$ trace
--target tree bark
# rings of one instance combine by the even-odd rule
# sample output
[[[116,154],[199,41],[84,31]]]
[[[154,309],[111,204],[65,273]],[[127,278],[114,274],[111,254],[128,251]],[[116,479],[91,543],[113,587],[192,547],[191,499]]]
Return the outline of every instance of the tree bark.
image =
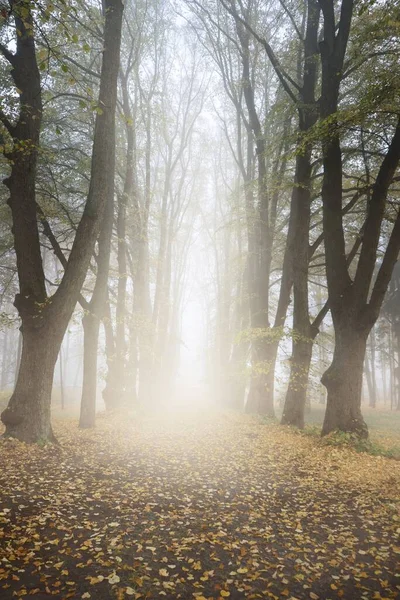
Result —
[[[91,300],[89,304],[88,311],[84,318],[84,351],[83,384],[81,403],[81,414],[80,427],[95,427],[95,412],[97,393],[97,377],[98,343],[100,327],[100,322],[105,316],[108,285],[108,281],[114,213],[114,168],[110,178],[107,205],[98,244],[97,271],[96,280]],[[118,407],[121,401],[121,397],[116,395],[107,386],[102,392],[107,409]]]
[[[41,441],[55,441],[50,419],[51,397],[54,370],[62,337],[51,324],[38,324],[33,318],[30,323],[25,322],[23,332],[23,338],[21,358],[19,373],[14,391],[8,406],[2,414],[2,420],[6,428],[6,435],[31,443]]]
[[[335,348],[333,362],[322,378],[328,392],[327,407],[322,434],[326,434],[336,429],[353,432],[362,437],[368,436],[368,429],[361,416],[362,379],[367,337],[379,314],[400,250],[400,214],[396,219],[375,281],[372,286],[373,276],[377,261],[377,252],[388,193],[400,159],[400,118],[397,123],[393,137],[379,168],[368,204],[363,230],[361,250],[354,280],[350,276],[345,251],[345,233],[343,225],[342,203],[343,171],[340,131],[337,116],[340,89],[355,0],[342,0],[340,8],[340,18],[337,25],[332,3],[320,1],[324,22],[324,38],[320,44],[322,71],[320,106],[322,119],[329,120],[329,132],[322,141],[324,175],[322,189],[323,213],[323,226],[325,245],[326,267],[329,301],[335,332]]]
[[[252,342],[252,369],[253,371],[246,406],[246,413],[255,413],[271,417],[275,417],[274,402],[274,390],[275,368],[276,361],[279,343],[277,340],[271,341],[262,338]],[[264,335],[269,335],[269,332],[265,331]]]
[[[332,363],[321,379],[327,390],[327,400],[326,411],[321,435],[325,435],[336,430],[353,433],[362,438],[368,437],[368,430],[361,413],[361,401],[364,361],[368,335],[368,331],[362,331],[347,327],[337,327],[335,331],[335,349]]]
[[[97,352],[100,322],[100,317],[96,314],[91,312],[84,315],[83,320],[82,319],[84,334],[83,377],[79,427],[82,428],[92,428],[95,426],[97,387]]]
[[[140,233],[140,212],[138,202],[135,175],[136,146],[134,117],[131,107],[128,84],[128,79],[134,63],[130,60],[125,73],[120,75],[123,113],[125,122],[126,140],[126,160],[123,193],[118,197],[117,216],[117,251],[118,279],[116,313],[115,343],[113,360],[109,361],[105,388],[103,392],[103,397],[108,407],[112,402],[119,406],[126,398],[126,388],[128,383],[127,368],[126,314],[127,274],[127,249],[126,245],[127,215],[128,207],[132,206],[133,214],[133,240],[134,250],[138,248]],[[134,263],[137,264],[137,257],[135,252]]]
[[[303,338],[297,340],[293,346],[293,350],[291,360],[290,378],[281,421],[282,425],[293,425],[299,428],[304,428],[305,422],[304,416],[307,398],[308,382],[314,339]]]
[[[111,173],[114,138],[116,95],[123,7],[121,0],[105,0],[104,49],[100,84],[99,103],[102,110],[96,116],[90,187],[87,200],[60,286],[51,298],[47,298],[42,259],[40,251],[35,193],[36,170],[42,112],[40,76],[36,60],[33,20],[29,5],[24,3],[24,21],[18,17],[18,2],[11,2],[17,31],[16,54],[8,52],[6,57],[13,67],[12,74],[16,86],[20,92],[20,113],[16,126],[8,126],[15,143],[14,150],[6,157],[12,162],[11,175],[5,182],[10,191],[9,203],[12,211],[14,240],[20,289],[14,301],[22,320],[23,347],[20,366],[15,389],[8,406],[1,416],[6,428],[5,436],[12,435],[24,441],[54,440],[50,420],[51,393],[55,364],[62,340],[80,293],[99,232],[108,196],[107,192]],[[19,152],[21,142],[26,145],[27,152]]]
[[[9,331],[8,327],[5,328],[3,339],[2,355],[1,378],[1,383],[0,385],[2,391],[6,388],[8,381],[8,351]]]

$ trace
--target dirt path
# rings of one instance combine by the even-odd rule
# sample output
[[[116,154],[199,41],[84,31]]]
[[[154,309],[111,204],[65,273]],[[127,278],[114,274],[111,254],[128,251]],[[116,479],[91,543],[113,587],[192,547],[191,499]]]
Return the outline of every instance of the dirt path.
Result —
[[[157,417],[144,417],[109,423],[102,417],[95,432],[78,432],[75,422],[57,422],[56,429],[63,448],[32,448],[11,440],[0,442],[0,598],[90,598],[98,600],[120,598],[211,599],[218,598],[366,599],[400,598],[399,537],[400,462],[319,446],[315,441],[241,415],[181,413]]]

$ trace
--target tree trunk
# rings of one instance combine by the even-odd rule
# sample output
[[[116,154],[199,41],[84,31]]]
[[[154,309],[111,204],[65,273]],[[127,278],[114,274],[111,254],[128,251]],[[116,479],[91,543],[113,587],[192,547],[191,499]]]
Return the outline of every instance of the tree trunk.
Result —
[[[23,340],[20,367],[16,385],[8,406],[3,412],[1,417],[6,429],[5,436],[11,436],[27,443],[37,442],[42,440],[55,441],[50,421],[51,401],[51,394],[54,370],[62,337],[62,333],[59,327],[57,332],[49,325],[37,327],[25,324],[23,328]]]
[[[64,410],[65,406],[65,398],[64,377],[64,370],[63,359],[64,361],[63,352],[62,346],[61,344],[59,355],[59,369],[60,391],[60,395],[61,409]]]
[[[105,351],[107,367],[107,375],[105,388],[103,390],[102,394],[105,405],[107,411],[112,409],[112,402],[113,394],[112,390],[115,388],[114,377],[117,376],[117,371],[114,367],[114,362],[116,359],[115,338],[112,323],[112,318],[108,294],[108,289],[107,291],[105,307],[102,321],[105,337]]]
[[[353,433],[363,438],[368,438],[368,429],[361,413],[361,398],[363,378],[363,372],[368,332],[354,329],[348,326],[340,326],[336,325],[335,349],[332,363],[321,379],[327,390],[327,403],[325,417],[322,430],[322,436],[337,430]]]
[[[111,246],[111,241],[113,225],[113,185],[109,191],[109,196],[98,245],[97,272],[95,286],[89,306],[89,311],[83,320],[84,330],[84,355],[83,384],[81,404],[81,427],[94,427],[94,420],[97,392],[97,365],[98,345],[100,321],[104,318],[106,307]],[[110,391],[107,385],[103,392],[104,400],[107,408],[120,406],[121,396],[115,394],[115,388]],[[83,419],[82,415],[89,415],[91,416]]]
[[[376,408],[377,400],[377,396],[376,371],[376,342],[375,329],[373,326],[371,333],[370,339],[371,353],[371,379],[373,396],[372,397],[372,402],[369,403],[372,408]]]
[[[133,208],[133,229],[134,263],[137,264],[137,251],[140,235],[140,214],[137,197],[136,172],[136,145],[135,120],[131,109],[128,79],[133,63],[129,62],[125,75],[120,73],[123,112],[125,120],[126,138],[126,157],[124,187],[123,192],[118,198],[117,229],[117,247],[118,281],[116,310],[115,347],[115,355],[112,360],[108,362],[108,369],[105,389],[102,393],[107,406],[113,398],[115,404],[121,404],[126,398],[126,388],[128,384],[127,371],[126,312],[127,278],[127,250],[126,245],[127,223],[127,216],[128,206]]]
[[[9,334],[9,330],[7,327],[4,332],[3,342],[2,355],[1,379],[1,385],[0,383],[1,391],[5,389],[7,385],[8,361],[8,348]]]
[[[17,345],[15,359],[14,385],[14,387],[16,386],[20,369],[22,350],[23,338],[20,328],[17,333]]]
[[[108,196],[110,181],[114,171],[113,152],[115,145],[115,113],[123,7],[121,0],[105,0],[104,48],[100,82],[99,101],[102,111],[96,114],[90,184],[87,201],[79,224],[61,283],[53,296],[47,299],[42,257],[40,250],[35,192],[37,160],[42,112],[40,75],[36,59],[34,36],[34,22],[29,3],[23,4],[27,14],[22,21],[15,10],[16,38],[16,54],[7,53],[7,57],[13,68],[11,72],[14,82],[20,93],[20,112],[16,126],[6,125],[15,141],[13,149],[7,156],[11,163],[11,176],[4,182],[10,190],[9,204],[11,208],[20,293],[16,295],[15,303],[22,320],[23,350],[15,390],[6,409],[1,415],[6,428],[6,435],[12,435],[24,441],[54,440],[50,420],[51,394],[55,364],[62,340],[80,293],[99,232]],[[25,143],[29,151],[20,153],[21,143]]]
[[[367,383],[368,394],[369,404],[370,408],[375,406],[374,397],[374,393],[371,375],[370,361],[369,360],[368,351],[366,351],[364,367],[365,378]]]
[[[255,413],[273,418],[275,417],[274,404],[274,378],[275,366],[278,348],[278,343],[262,339],[253,341],[252,346],[252,351],[253,355],[252,362],[252,368],[253,370],[248,397],[245,409],[247,413]]]
[[[83,382],[79,426],[81,428],[93,428],[95,424],[97,387],[97,365],[98,355],[97,351],[99,334],[100,320],[96,314],[92,313],[87,313],[82,320],[84,332]]]
[[[309,374],[311,363],[314,340],[310,338],[298,340],[294,345],[291,359],[292,363],[291,366],[289,384],[281,421],[282,425],[292,425],[300,428],[304,428],[305,422],[304,416],[307,398],[308,382]]]
[[[395,381],[396,382],[397,379],[397,387],[396,384],[395,385],[397,388],[397,395],[395,395],[396,401],[397,399],[396,405],[396,409],[400,411],[400,335],[399,326],[397,326],[396,330],[397,352],[397,365],[395,369],[396,377],[395,376]]]

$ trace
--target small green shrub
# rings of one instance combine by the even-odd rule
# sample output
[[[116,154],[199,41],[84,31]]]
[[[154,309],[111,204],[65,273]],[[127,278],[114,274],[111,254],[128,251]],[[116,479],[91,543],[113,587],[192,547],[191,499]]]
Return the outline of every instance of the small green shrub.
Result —
[[[364,452],[376,456],[382,456],[395,459],[400,460],[400,448],[394,447],[388,449],[375,442],[370,439],[361,439],[355,434],[350,432],[336,431],[322,438],[321,443],[328,446],[345,447],[351,448],[357,452]]]

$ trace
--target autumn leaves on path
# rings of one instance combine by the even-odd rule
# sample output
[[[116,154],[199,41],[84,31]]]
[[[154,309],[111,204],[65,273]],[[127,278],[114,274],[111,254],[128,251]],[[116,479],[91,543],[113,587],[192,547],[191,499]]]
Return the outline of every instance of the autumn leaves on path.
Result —
[[[11,440],[0,441],[0,598],[113,599],[219,599],[223,598],[358,599],[398,598],[400,593],[399,544],[400,462],[322,446],[316,441],[242,415],[220,414],[180,414],[142,417],[122,421],[100,418],[96,431],[79,431],[74,421],[59,421],[55,427],[62,446],[30,447]]]

